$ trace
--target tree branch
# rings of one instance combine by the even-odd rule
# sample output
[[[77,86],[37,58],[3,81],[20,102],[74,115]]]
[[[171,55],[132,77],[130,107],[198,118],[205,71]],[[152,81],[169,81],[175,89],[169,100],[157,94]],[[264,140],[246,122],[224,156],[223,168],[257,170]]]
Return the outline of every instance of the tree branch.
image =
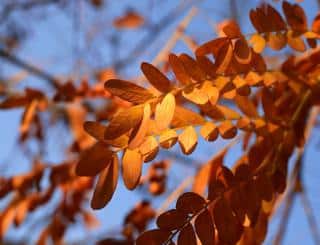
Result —
[[[8,52],[3,49],[0,49],[0,58],[1,58],[12,64],[21,68],[27,71],[44,80],[47,81],[50,86],[56,88],[58,87],[58,80],[52,75],[28,63]]]

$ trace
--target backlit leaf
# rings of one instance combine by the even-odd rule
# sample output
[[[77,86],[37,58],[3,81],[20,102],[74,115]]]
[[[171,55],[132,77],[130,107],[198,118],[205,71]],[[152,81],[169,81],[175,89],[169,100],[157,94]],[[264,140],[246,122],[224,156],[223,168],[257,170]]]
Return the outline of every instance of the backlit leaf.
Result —
[[[170,54],[169,57],[169,62],[174,73],[179,82],[184,85],[190,84],[191,82],[190,78],[185,69],[182,62],[180,60],[175,54]]]
[[[256,53],[260,53],[263,52],[264,49],[266,44],[266,40],[259,34],[255,34],[253,35],[252,35],[250,39],[250,43],[253,45],[253,49]]]
[[[124,100],[131,102],[135,104],[141,104],[154,97],[148,90],[133,83],[127,81],[116,79],[111,79],[106,82],[104,86],[106,90],[108,90],[111,94],[119,97]]]
[[[139,14],[131,10],[130,10],[123,16],[117,18],[113,21],[113,25],[117,28],[122,29],[132,29],[140,27],[144,22],[144,17]]]
[[[300,52],[304,52],[306,50],[306,46],[301,36],[296,36],[298,37],[293,36],[293,33],[289,31],[287,34],[287,41],[289,46],[293,49]]]
[[[175,109],[175,97],[170,93],[168,93],[163,99],[161,103],[157,104],[155,112],[155,120],[158,130],[160,131],[164,130],[168,128],[171,122],[174,115]]]
[[[203,117],[197,113],[191,110],[180,106],[176,106],[175,108],[175,112],[172,121],[172,125],[175,127],[183,127],[191,125],[195,126],[203,124],[205,121]]]
[[[143,116],[143,106],[139,105],[137,105],[120,111],[112,118],[105,131],[104,138],[107,140],[111,140],[119,137],[135,127],[139,124]]]
[[[224,23],[223,23],[224,25],[222,29],[225,34],[230,38],[240,38],[242,36],[239,25],[233,20],[228,20]]]
[[[216,57],[217,57],[219,51],[224,45],[224,44],[229,42],[229,39],[225,37],[220,37],[222,38],[218,38],[203,44],[201,46],[197,48],[196,52],[195,52],[197,56],[203,56],[209,54],[213,54],[215,58]]]
[[[195,127],[189,126],[179,135],[178,139],[181,149],[184,154],[191,154],[194,150],[196,148],[197,142],[197,134],[194,128]]]
[[[247,116],[251,118],[255,118],[259,116],[255,105],[253,103],[249,98],[245,96],[241,96],[237,95],[235,98],[235,101],[240,110]]]
[[[237,128],[228,120],[221,123],[218,128],[219,130],[219,132],[222,138],[226,139],[230,139],[236,136],[237,132]]]
[[[124,153],[122,160],[122,174],[125,186],[130,190],[132,190],[138,185],[140,178],[142,169],[143,159],[142,161],[142,156],[137,150],[133,150],[127,149]]]
[[[286,46],[287,42],[287,36],[285,34],[281,33],[270,33],[268,37],[268,44],[270,48],[277,51],[278,50],[280,50]]]
[[[158,142],[156,141],[155,137],[151,136],[147,136],[149,137],[146,137],[143,143],[139,146],[139,150],[143,156],[144,162],[148,162],[153,160],[156,156],[159,150]]]
[[[86,121],[83,126],[85,131],[93,137],[98,140],[102,141],[104,140],[104,136],[106,128],[106,126],[98,122],[92,121]]]
[[[91,202],[91,207],[94,209],[100,209],[104,207],[111,199],[116,188],[118,180],[118,159],[116,155],[113,155],[112,162],[100,173],[97,184],[96,184],[95,188]]]
[[[237,62],[241,64],[248,64],[251,62],[252,54],[251,49],[245,39],[239,39],[235,42],[234,49],[234,56]]]
[[[178,140],[178,136],[175,130],[170,129],[168,130],[167,130],[162,133],[161,134],[159,138],[159,142],[160,146],[166,149],[168,149],[172,147],[177,141]]]
[[[151,64],[147,63],[143,62],[145,63],[142,63],[141,68],[142,71],[145,76],[151,84],[154,87],[161,92],[166,93],[170,92],[171,88],[171,81],[160,71],[156,67]]]
[[[207,122],[201,127],[200,132],[201,135],[205,140],[209,141],[213,141],[217,139],[219,135],[219,132],[217,127],[214,123],[210,122]]]
[[[196,104],[202,105],[207,103],[208,101],[208,97],[205,91],[199,89],[195,87],[190,91],[183,91],[182,94],[186,99]]]
[[[133,137],[128,145],[129,149],[133,149],[139,146],[143,141],[148,131],[151,113],[151,109],[150,104],[146,104],[144,105],[144,109],[143,116],[141,122]]]
[[[76,171],[77,175],[82,176],[94,176],[104,169],[105,168],[110,164],[112,159],[113,153],[105,144],[101,142],[97,142],[97,143],[87,150],[83,152],[78,163],[76,167]]]
[[[197,63],[193,58],[186,54],[181,54],[179,57],[186,71],[193,80],[200,82],[200,81],[204,81],[206,78],[206,74]]]

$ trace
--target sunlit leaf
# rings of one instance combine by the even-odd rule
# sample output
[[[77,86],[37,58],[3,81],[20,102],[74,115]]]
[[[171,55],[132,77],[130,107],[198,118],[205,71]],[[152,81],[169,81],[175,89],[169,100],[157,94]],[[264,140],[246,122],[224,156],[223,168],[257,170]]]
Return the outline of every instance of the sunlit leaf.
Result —
[[[113,21],[113,25],[117,28],[122,29],[134,29],[140,27],[144,22],[144,18],[139,14],[131,10],[127,12],[122,16],[117,18]]]
[[[112,118],[105,131],[104,138],[107,140],[111,140],[119,137],[135,127],[139,124],[143,116],[143,106],[139,105],[137,105],[120,111]]]
[[[145,62],[141,64],[141,69],[143,73],[148,80],[151,84],[153,86],[158,90],[161,92],[166,93],[170,92],[171,88],[171,81],[160,71],[154,66],[148,63],[145,63]]]
[[[266,40],[260,35],[259,34],[256,34],[252,35],[250,39],[250,43],[253,45],[253,49],[256,53],[260,53],[263,52],[264,49],[266,44]]]
[[[168,93],[159,104],[157,104],[155,112],[155,120],[158,130],[161,131],[167,129],[171,122],[174,115],[175,109],[175,97],[170,93]]]
[[[76,171],[77,175],[84,176],[94,176],[104,169],[105,168],[110,164],[112,159],[113,153],[105,144],[101,142],[97,142],[97,143],[87,150],[81,155],[80,160],[77,165],[76,167]]]
[[[143,116],[140,124],[136,131],[134,132],[133,136],[128,145],[129,149],[133,149],[139,146],[143,141],[148,131],[151,113],[151,109],[150,104],[145,104],[144,107]]]
[[[179,135],[178,140],[179,143],[182,151],[185,154],[190,154],[193,152],[197,145],[197,134],[194,128],[195,127],[189,126]]]
[[[112,162],[103,170],[99,176],[98,181],[95,187],[94,193],[91,202],[91,207],[94,209],[100,209],[104,207],[111,199],[116,188],[118,180],[118,159],[116,155],[113,155]]]
[[[120,98],[133,103],[137,104],[141,104],[154,97],[148,90],[133,83],[127,81],[116,79],[111,79],[106,82],[104,86],[106,90],[107,90],[113,95],[120,97]]]
[[[137,150],[133,150],[127,149],[124,153],[122,160],[122,174],[125,186],[130,190],[133,190],[138,184],[140,179],[142,168],[143,161],[142,156]]]

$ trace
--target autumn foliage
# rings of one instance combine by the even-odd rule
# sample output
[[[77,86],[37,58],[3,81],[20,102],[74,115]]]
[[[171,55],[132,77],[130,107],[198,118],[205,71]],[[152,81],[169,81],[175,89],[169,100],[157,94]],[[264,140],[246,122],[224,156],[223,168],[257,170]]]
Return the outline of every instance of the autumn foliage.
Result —
[[[91,209],[102,209],[114,198],[120,198],[114,195],[120,177],[128,190],[134,190],[137,186],[146,185],[151,194],[159,195],[165,192],[171,162],[164,160],[153,163],[144,175],[142,170],[144,164],[153,161],[163,148],[168,151],[177,144],[184,155],[191,155],[198,145],[199,138],[212,143],[220,138],[231,142],[196,171],[190,192],[178,193],[175,206],[159,214],[154,211],[148,201],[141,202],[127,215],[123,230],[124,244],[133,244],[134,239],[137,245],[152,244],[204,245],[223,244],[261,244],[266,237],[268,224],[276,204],[287,188],[289,159],[296,155],[295,170],[299,172],[299,162],[310,133],[310,119],[320,101],[319,65],[320,53],[317,47],[317,41],[320,37],[320,17],[316,16],[309,27],[305,12],[298,4],[282,1],[282,14],[269,4],[263,4],[250,11],[249,16],[256,33],[242,33],[237,23],[231,20],[224,22],[221,27],[222,36],[197,46],[193,55],[172,53],[168,56],[166,68],[162,72],[154,65],[145,62],[141,64],[141,71],[149,84],[143,85],[113,77],[94,87],[84,81],[77,87],[71,82],[55,84],[57,93],[51,98],[36,89],[27,89],[24,94],[9,96],[0,103],[0,109],[25,107],[20,129],[22,141],[32,136],[41,139],[43,129],[37,114],[45,110],[53,103],[65,103],[83,98],[101,97],[112,101],[111,106],[92,120],[88,120],[77,107],[70,106],[65,113],[72,115],[69,120],[75,140],[72,151],[78,156],[59,165],[51,166],[37,163],[29,173],[1,179],[0,198],[10,195],[14,196],[0,216],[0,236],[4,235],[12,223],[19,227],[29,213],[49,201],[56,188],[60,187],[65,196],[39,239],[38,244],[44,244],[49,237],[55,242],[61,241],[67,226],[80,214],[90,223],[93,219],[88,210],[84,210],[81,205],[87,191],[94,190],[91,196]],[[262,54],[267,47],[275,51],[290,49],[291,55],[275,67],[271,67]],[[134,28],[143,24],[143,18],[132,11],[125,16],[115,20],[114,25],[119,28]],[[242,144],[242,154],[231,167],[226,166],[224,159],[233,145],[238,143]],[[49,169],[49,185],[47,189],[36,188],[40,183],[46,169]],[[301,191],[300,180],[298,174],[295,180],[295,191]],[[157,228],[148,229],[148,225],[154,218]],[[102,244],[118,244],[115,240],[107,239]],[[84,121],[82,130],[76,122],[80,117]]]

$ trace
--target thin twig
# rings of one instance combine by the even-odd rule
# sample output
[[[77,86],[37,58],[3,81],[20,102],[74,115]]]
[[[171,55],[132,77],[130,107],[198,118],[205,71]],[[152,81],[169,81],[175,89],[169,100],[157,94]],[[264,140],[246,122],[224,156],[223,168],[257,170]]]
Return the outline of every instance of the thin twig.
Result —
[[[177,42],[183,34],[187,26],[188,26],[192,19],[196,14],[197,13],[197,9],[194,7],[192,8],[191,8],[189,12],[185,17],[180,23],[165,45],[152,62],[153,65],[157,66],[160,62],[164,60],[176,44]]]
[[[191,7],[195,2],[199,2],[199,0],[198,1],[194,0],[191,0],[187,1],[182,1],[182,3],[171,11],[165,16],[156,24],[151,28],[150,27],[149,31],[146,36],[143,37],[135,47],[129,54],[128,56],[115,62],[113,65],[116,71],[123,69],[124,67],[133,62],[145,51],[146,45],[147,43],[149,47],[155,40],[156,40],[159,35],[187,9]]]
[[[0,58],[1,58],[12,64],[21,68],[48,82],[48,84],[52,87],[57,88],[58,86],[58,80],[52,75],[36,67],[17,57],[3,49],[0,49]]]
[[[314,213],[313,213],[311,205],[307,197],[307,195],[305,190],[303,187],[303,190],[300,194],[299,192],[301,199],[302,203],[309,225],[315,244],[320,244],[320,236],[319,231],[315,217]]]

